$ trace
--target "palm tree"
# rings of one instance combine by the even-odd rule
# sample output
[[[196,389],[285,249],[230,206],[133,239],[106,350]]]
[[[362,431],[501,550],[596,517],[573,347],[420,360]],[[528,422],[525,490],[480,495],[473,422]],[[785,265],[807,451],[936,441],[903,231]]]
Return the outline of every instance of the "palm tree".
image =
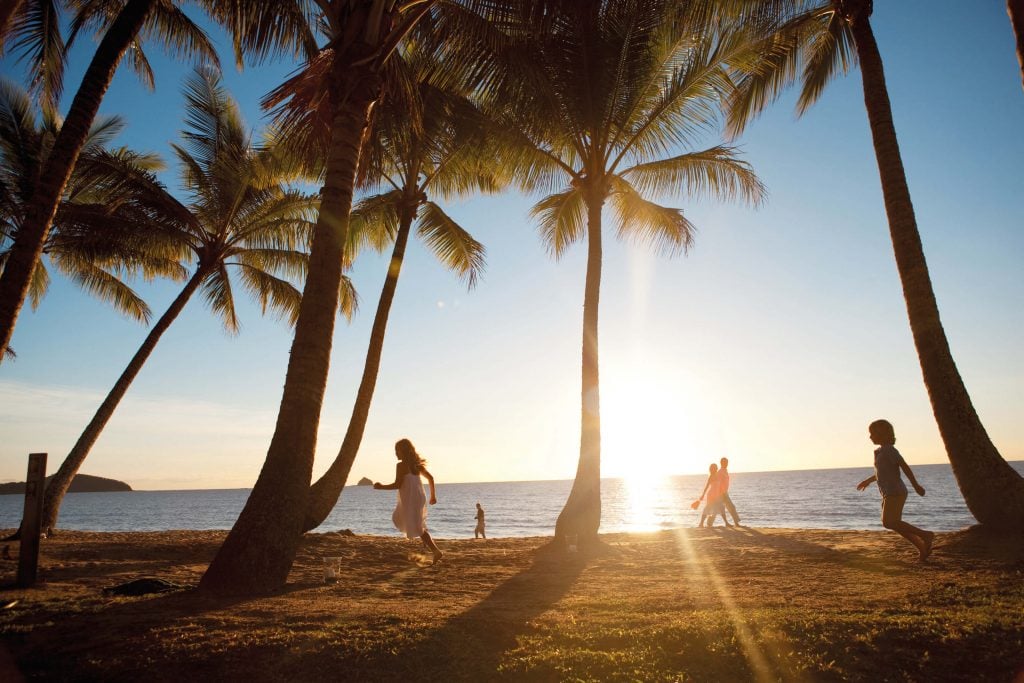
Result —
[[[80,8],[72,23],[74,33],[92,28],[103,29],[103,37],[88,67],[50,154],[36,191],[28,205],[23,223],[0,277],[0,349],[8,346],[19,313],[27,295],[59,203],[103,98],[122,56],[127,52],[132,65],[148,84],[152,84],[152,73],[141,46],[141,39],[155,38],[169,48],[174,55],[186,57],[198,56],[213,64],[217,64],[217,56],[205,33],[182,13],[171,0],[127,0],[123,6],[100,0],[79,3]],[[20,41],[28,45],[44,46],[29,52],[44,56],[32,63],[42,71],[33,76],[33,82],[42,82],[45,96],[54,98],[59,95],[60,65],[45,57],[52,46],[60,43],[52,34],[59,29],[59,21],[53,20],[42,22],[25,20],[14,24],[5,37],[4,46]],[[30,0],[21,7],[21,15],[32,16],[35,9],[52,3]],[[26,35],[18,37],[22,29]]]
[[[299,248],[305,243],[316,206],[314,199],[284,185],[289,178],[276,162],[274,150],[257,150],[232,99],[219,83],[219,74],[205,68],[188,79],[185,89],[188,130],[183,133],[184,144],[173,146],[182,168],[182,180],[190,195],[187,205],[180,204],[153,179],[140,200],[152,206],[159,222],[152,228],[177,242],[183,256],[196,262],[187,282],[143,342],[48,485],[44,496],[43,529],[55,526],[60,503],[70,483],[131,384],[165,332],[197,291],[201,291],[206,301],[229,332],[236,333],[239,325],[235,310],[234,291],[238,283],[259,301],[264,311],[270,309],[294,322],[301,296],[298,290],[284,278],[298,279],[305,275],[308,256]],[[238,273],[234,286],[228,270]]]
[[[557,258],[578,241],[586,240],[588,250],[583,311],[580,456],[575,480],[567,502],[556,523],[555,536],[578,535],[581,542],[594,541],[600,524],[600,413],[598,355],[598,317],[602,261],[603,207],[611,203],[618,237],[650,244],[672,255],[691,245],[695,228],[680,210],[660,205],[648,197],[684,192],[759,203],[765,190],[747,163],[738,159],[734,148],[718,145],[699,151],[685,151],[716,130],[721,106],[732,85],[725,65],[747,50],[743,34],[708,24],[700,6],[662,0],[616,1],[598,3],[567,3],[552,20],[552,30],[528,39],[517,51],[531,56],[521,84],[511,90],[519,105],[497,111],[498,126],[508,132],[502,140],[502,166],[518,169],[515,177],[525,188],[559,190],[541,199],[531,210],[550,251]]]
[[[414,221],[418,234],[443,264],[467,279],[472,288],[484,265],[484,247],[427,197],[435,193],[447,199],[466,195],[475,190],[487,192],[497,189],[491,174],[486,171],[482,117],[468,100],[430,84],[426,79],[436,66],[417,53],[393,59],[392,67],[401,72],[394,77],[416,84],[410,97],[385,96],[377,106],[372,129],[361,155],[361,189],[376,193],[359,201],[350,218],[350,242],[383,250],[390,241],[394,245],[373,323],[362,376],[345,436],[338,454],[325,474],[311,486],[304,532],[319,526],[333,510],[344,487],[361,443],[379,371],[387,324]],[[297,138],[305,159],[315,158],[322,147],[309,131],[324,131],[331,114],[312,104],[323,101],[325,87],[317,69],[304,71],[281,86],[264,101],[267,107],[285,103],[296,112],[282,136]]]
[[[180,268],[172,253],[156,249],[151,237],[147,240],[137,227],[139,219],[131,202],[126,201],[135,178],[163,168],[158,158],[121,149],[109,149],[109,143],[125,126],[118,117],[97,120],[86,139],[80,161],[70,179],[43,251],[52,266],[88,292],[112,305],[120,312],[142,322],[149,322],[149,307],[121,278],[126,275],[141,275],[146,278],[179,276]],[[29,95],[16,85],[0,79],[0,268],[5,262],[21,228],[26,206],[35,190],[42,170],[60,130],[60,121],[51,107],[44,105],[38,122]],[[50,277],[45,262],[41,262],[34,275],[28,294],[33,308],[38,306],[46,292]]]
[[[744,125],[800,73],[802,88],[797,108],[800,114],[813,104],[830,80],[859,61],[865,100],[893,247],[915,346],[936,421],[960,489],[972,514],[981,524],[1018,529],[1024,528],[1024,480],[999,454],[979,418],[954,361],[943,328],[920,237],[896,135],[881,57],[869,22],[873,7],[872,0],[789,0],[785,3],[772,0],[752,4],[778,24],[762,45],[763,58],[760,68],[739,79],[739,87],[730,116],[731,130],[738,134]]]
[[[252,594],[273,591],[285,584],[305,522],[317,430],[329,366],[335,312],[359,154],[371,111],[386,81],[385,68],[400,42],[430,13],[432,27],[443,20],[463,30],[446,32],[450,56],[446,66],[450,74],[486,69],[489,26],[479,19],[508,13],[507,4],[483,0],[407,0],[292,0],[268,3],[239,0],[208,0],[204,3],[233,36],[238,58],[250,53],[258,59],[281,53],[304,54],[309,60],[317,56],[316,34],[325,35],[333,57],[325,71],[331,115],[319,215],[313,237],[309,268],[294,337],[276,426],[261,473],[240,515],[201,581],[201,588],[220,593]]]

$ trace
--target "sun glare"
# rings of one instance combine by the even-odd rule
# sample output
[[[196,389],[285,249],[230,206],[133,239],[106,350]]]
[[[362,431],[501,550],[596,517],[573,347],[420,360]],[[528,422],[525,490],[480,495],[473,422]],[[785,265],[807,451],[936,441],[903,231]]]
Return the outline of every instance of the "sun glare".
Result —
[[[690,424],[694,415],[683,392],[649,370],[619,375],[602,376],[601,409],[602,431],[602,475],[609,477],[621,477],[632,480],[645,480],[698,470],[688,447],[694,441]]]

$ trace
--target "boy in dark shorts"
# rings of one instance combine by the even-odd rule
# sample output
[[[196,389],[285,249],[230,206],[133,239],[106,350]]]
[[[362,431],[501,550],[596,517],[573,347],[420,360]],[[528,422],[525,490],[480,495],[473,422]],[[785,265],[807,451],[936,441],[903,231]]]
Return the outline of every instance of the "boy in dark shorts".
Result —
[[[895,531],[912,543],[919,550],[919,562],[926,561],[931,552],[935,533],[920,529],[902,520],[902,511],[909,493],[900,476],[902,470],[919,496],[925,496],[925,489],[917,481],[911,469],[894,446],[895,440],[893,425],[885,420],[876,420],[869,425],[869,436],[872,442],[880,447],[874,451],[874,464],[875,474],[857,485],[857,489],[862,491],[873,482],[877,482],[882,498],[882,523],[885,528]]]

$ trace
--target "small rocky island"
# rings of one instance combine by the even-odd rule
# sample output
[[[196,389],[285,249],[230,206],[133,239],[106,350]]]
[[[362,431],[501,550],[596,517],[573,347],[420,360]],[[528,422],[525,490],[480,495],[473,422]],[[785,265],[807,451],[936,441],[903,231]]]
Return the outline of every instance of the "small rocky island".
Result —
[[[84,492],[122,492],[133,491],[127,483],[117,480],[85,474],[78,474],[73,479],[68,490],[69,493]],[[0,495],[13,494],[23,494],[25,490],[25,481],[20,482],[12,482],[0,484]],[[47,483],[53,477],[46,477]]]
[[[362,486],[372,486],[373,482],[373,481],[366,477],[362,477],[357,483],[357,485]]]

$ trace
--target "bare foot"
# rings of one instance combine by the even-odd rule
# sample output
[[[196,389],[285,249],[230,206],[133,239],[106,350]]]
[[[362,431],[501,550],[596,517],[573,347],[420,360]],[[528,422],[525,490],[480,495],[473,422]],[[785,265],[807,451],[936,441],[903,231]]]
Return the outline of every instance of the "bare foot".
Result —
[[[934,532],[926,532],[922,535],[922,539],[924,542],[924,546],[920,549],[919,562],[926,562],[931,553],[935,535]]]
[[[437,565],[443,557],[443,553],[439,550],[435,550],[433,554],[433,560],[432,564]]]

